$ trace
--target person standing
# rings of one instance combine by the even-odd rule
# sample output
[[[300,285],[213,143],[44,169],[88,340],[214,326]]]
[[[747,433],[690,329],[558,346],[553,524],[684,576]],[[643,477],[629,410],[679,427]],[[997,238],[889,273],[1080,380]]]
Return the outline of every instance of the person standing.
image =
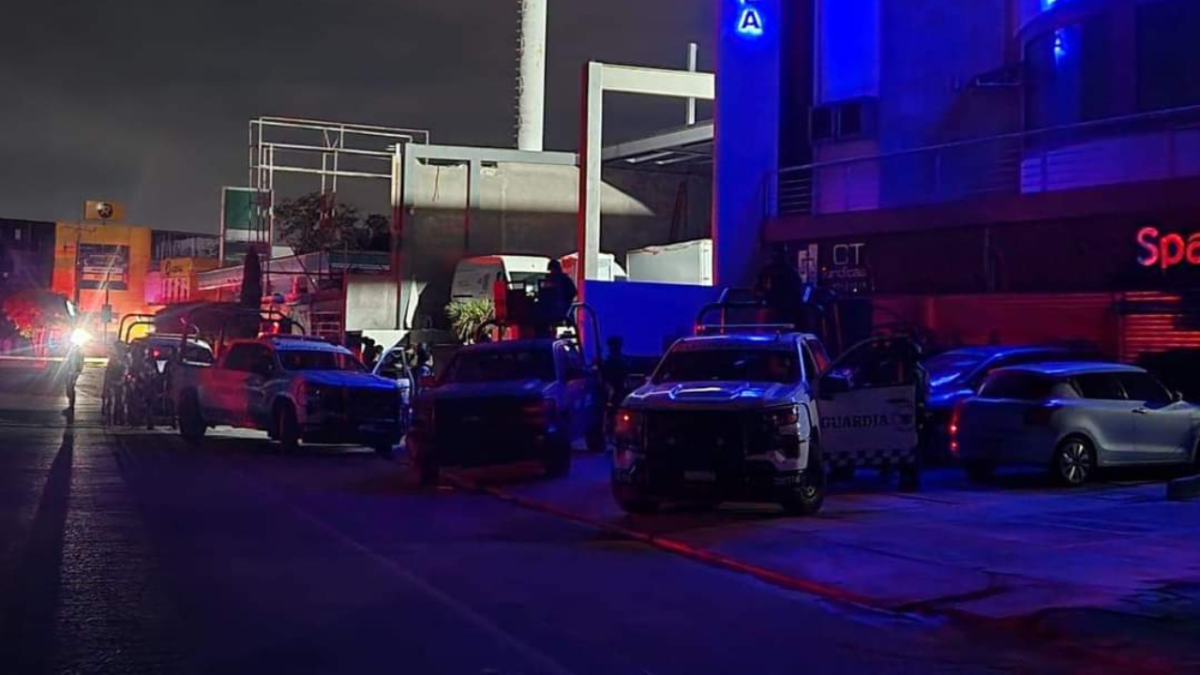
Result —
[[[564,273],[561,262],[552,258],[547,267],[549,274],[540,282],[538,301],[540,307],[542,319],[548,329],[564,322],[568,317],[571,307],[578,295],[578,291],[572,279]]]

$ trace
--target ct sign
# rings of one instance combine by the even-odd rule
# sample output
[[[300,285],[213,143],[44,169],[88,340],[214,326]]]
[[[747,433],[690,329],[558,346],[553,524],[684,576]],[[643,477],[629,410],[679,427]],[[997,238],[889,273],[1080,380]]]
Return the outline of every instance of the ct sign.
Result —
[[[757,37],[762,35],[764,31],[763,15],[759,7],[760,0],[736,0],[741,7],[741,11],[737,13],[737,23],[736,30],[738,34],[747,37]]]

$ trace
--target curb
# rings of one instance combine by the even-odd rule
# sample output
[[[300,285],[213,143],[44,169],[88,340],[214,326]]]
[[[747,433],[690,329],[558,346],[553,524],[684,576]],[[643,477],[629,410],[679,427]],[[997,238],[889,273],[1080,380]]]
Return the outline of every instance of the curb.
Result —
[[[1140,657],[1114,654],[1066,639],[1062,632],[1039,624],[1038,615],[1032,615],[1033,622],[1016,619],[999,619],[956,608],[903,610],[875,599],[814,581],[793,576],[739,560],[711,551],[696,548],[668,537],[648,534],[561,508],[545,502],[510,494],[499,488],[474,483],[454,473],[442,470],[443,479],[457,489],[487,495],[503,502],[584,525],[621,538],[640,543],[719,569],[749,576],[760,581],[785,590],[807,593],[822,599],[895,616],[916,617],[954,622],[967,629],[991,635],[1000,630],[1044,648],[1047,641],[1061,655],[1094,667],[1117,668],[1116,672],[1161,673],[1176,672],[1173,666],[1156,662],[1153,657],[1145,655]]]
[[[1166,497],[1168,501],[1185,501],[1200,498],[1200,475],[1188,477],[1173,480],[1168,483],[1166,489]]]

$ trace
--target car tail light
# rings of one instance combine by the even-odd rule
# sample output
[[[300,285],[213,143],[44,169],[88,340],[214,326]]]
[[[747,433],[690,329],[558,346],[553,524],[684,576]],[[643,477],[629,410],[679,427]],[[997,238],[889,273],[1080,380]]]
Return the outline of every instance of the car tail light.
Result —
[[[157,360],[161,358],[162,356],[162,350],[157,348],[155,348],[152,353],[153,358]]]
[[[950,452],[954,455],[958,455],[960,450],[959,435],[962,419],[962,411],[966,401],[961,401],[954,406],[948,423],[949,445]]]
[[[1048,426],[1054,414],[1061,407],[1055,403],[1046,403],[1030,409],[1026,414],[1024,420],[1026,426],[1039,427]]]

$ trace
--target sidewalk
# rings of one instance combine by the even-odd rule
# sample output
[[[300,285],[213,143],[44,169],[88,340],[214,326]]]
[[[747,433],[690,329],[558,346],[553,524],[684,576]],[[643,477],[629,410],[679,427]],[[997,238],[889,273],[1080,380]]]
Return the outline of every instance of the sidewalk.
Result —
[[[1099,484],[1080,490],[1063,490],[1045,485],[1039,476],[1005,476],[997,486],[973,486],[952,470],[929,472],[924,492],[896,495],[862,481],[829,495],[823,512],[816,518],[783,518],[769,509],[751,508],[713,512],[666,511],[654,516],[626,516],[615,506],[609,493],[607,457],[578,455],[570,479],[503,485],[494,491],[602,525],[656,537],[663,547],[699,551],[810,586],[829,597],[854,598],[884,610],[950,616],[1025,628],[1044,636],[1062,635],[1151,658],[1146,652],[1200,665],[1200,502],[1167,502],[1162,481]]]

